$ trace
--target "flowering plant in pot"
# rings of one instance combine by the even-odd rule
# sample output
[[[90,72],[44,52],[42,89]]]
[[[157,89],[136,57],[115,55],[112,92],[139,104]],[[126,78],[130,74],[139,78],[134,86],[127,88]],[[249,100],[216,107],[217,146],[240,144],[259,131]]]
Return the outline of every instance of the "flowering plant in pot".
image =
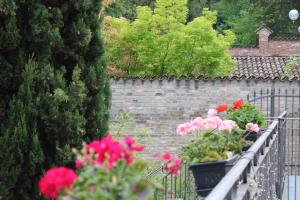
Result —
[[[135,158],[135,152],[141,152],[145,147],[138,144],[130,137],[124,137],[122,141],[114,140],[110,134],[101,140],[97,140],[83,146],[83,148],[78,152],[74,150],[77,158],[76,163],[76,172],[72,169],[64,167],[54,167],[46,172],[39,182],[39,187],[42,195],[51,199],[62,200],[99,200],[97,199],[106,200],[118,199],[121,200],[143,200],[148,199],[153,189],[160,187],[156,183],[146,178],[144,173],[147,166],[146,162]],[[166,153],[160,155],[164,162],[163,166],[166,171],[173,174],[178,174],[180,170],[180,160]]]
[[[179,125],[177,131],[180,135],[185,135],[193,132],[195,136],[182,150],[181,157],[185,162],[189,163],[189,168],[193,173],[198,194],[202,196],[206,196],[218,183],[232,166],[234,162],[238,159],[238,155],[240,154],[245,143],[243,137],[244,131],[238,128],[237,124],[231,120],[223,120],[219,117],[214,115],[217,114],[210,109],[208,117],[203,119],[199,117],[190,122]]]
[[[255,142],[260,135],[259,132],[261,127],[265,127],[266,123],[264,116],[264,115],[261,110],[257,108],[254,104],[246,103],[244,103],[241,99],[236,101],[234,101],[232,106],[229,107],[227,113],[226,118],[230,120],[234,120],[240,128],[246,130],[245,135],[244,134],[245,139],[250,141]]]

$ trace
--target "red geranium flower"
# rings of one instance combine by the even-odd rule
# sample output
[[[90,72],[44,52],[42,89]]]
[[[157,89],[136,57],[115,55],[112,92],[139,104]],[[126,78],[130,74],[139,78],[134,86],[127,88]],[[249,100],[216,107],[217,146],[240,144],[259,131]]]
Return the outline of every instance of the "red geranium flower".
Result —
[[[233,102],[234,108],[240,109],[243,105],[243,100],[241,99]]]
[[[122,157],[122,153],[123,151],[121,143],[118,141],[113,140],[112,135],[109,135],[107,136],[101,140],[97,141],[94,141],[87,145],[87,150],[89,151],[93,150],[97,155],[95,162],[97,164],[104,164],[104,167],[109,168],[113,167],[117,161],[121,159]]]
[[[224,105],[219,105],[219,106],[214,109],[217,110],[218,113],[223,112],[227,110],[228,106],[223,104]]]
[[[53,168],[47,171],[44,176],[40,179],[39,184],[39,189],[42,194],[46,197],[48,197],[52,199],[56,199],[59,192],[63,189],[70,188],[77,178],[78,177],[73,170],[65,167],[60,167],[58,168]]]
[[[170,154],[168,153],[164,153],[159,156],[165,161],[163,165],[164,170],[165,170],[169,173],[176,175],[180,173],[180,168],[181,160],[174,157]]]
[[[123,139],[125,144],[124,153],[124,159],[126,160],[127,164],[131,164],[136,158],[133,156],[133,152],[140,152],[144,150],[144,146],[140,145],[137,145],[135,140],[134,140],[129,136],[128,136]]]

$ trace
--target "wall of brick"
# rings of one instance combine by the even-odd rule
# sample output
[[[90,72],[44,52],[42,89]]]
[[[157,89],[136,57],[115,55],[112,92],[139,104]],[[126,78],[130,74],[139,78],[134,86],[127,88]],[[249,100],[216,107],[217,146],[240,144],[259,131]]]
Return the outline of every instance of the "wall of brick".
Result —
[[[260,47],[234,47],[229,50],[230,54],[233,56],[300,56],[300,41],[295,40],[295,41],[289,40],[291,41],[285,40],[269,40],[267,45],[265,43],[262,51],[262,44],[260,44]]]
[[[274,40],[270,40],[269,43],[268,54],[271,55],[289,56],[293,56],[300,55],[300,41],[286,41]]]
[[[220,103],[224,103],[228,104],[239,98],[246,99],[247,95],[255,90],[271,88],[294,88],[298,89],[300,85],[299,81],[288,81],[254,80],[185,80],[169,79],[159,80],[123,79],[111,79],[112,97],[112,103],[111,118],[113,124],[116,116],[124,111],[133,114],[136,120],[128,129],[133,132],[146,128],[151,132],[148,137],[141,138],[147,142],[147,147],[144,155],[147,159],[151,159],[155,158],[155,153],[164,151],[168,151],[174,153],[178,153],[181,146],[187,142],[190,138],[184,136],[176,135],[175,131],[178,124],[188,121],[197,116],[205,114],[208,108],[213,108]]]

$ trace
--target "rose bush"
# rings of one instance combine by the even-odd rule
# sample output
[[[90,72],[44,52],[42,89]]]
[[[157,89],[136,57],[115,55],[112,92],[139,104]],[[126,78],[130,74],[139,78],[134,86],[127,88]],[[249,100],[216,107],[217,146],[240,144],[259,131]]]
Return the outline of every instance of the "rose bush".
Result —
[[[144,150],[144,146],[139,145],[130,137],[124,137],[122,142],[113,139],[111,134],[102,139],[94,141],[88,144],[84,144],[82,149],[78,152],[74,150],[76,157],[76,171],[65,167],[55,167],[47,171],[39,182],[40,193],[44,196],[53,199],[61,199],[78,200],[93,199],[110,200],[114,199],[127,200],[135,200],[139,199],[146,194],[150,194],[151,190],[158,187],[153,181],[145,178],[144,172],[147,166],[147,162],[136,159],[135,154]],[[163,167],[166,172],[176,175],[180,172],[180,167],[181,161],[168,153],[164,153],[159,156],[164,160]]]

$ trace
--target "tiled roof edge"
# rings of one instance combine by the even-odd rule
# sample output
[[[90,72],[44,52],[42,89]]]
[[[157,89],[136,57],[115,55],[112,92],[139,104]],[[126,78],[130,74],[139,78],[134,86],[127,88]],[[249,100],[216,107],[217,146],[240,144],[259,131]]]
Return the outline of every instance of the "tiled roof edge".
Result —
[[[300,81],[300,78],[292,77],[293,78],[286,77],[288,76],[281,78],[277,77],[273,78],[267,77],[268,78],[249,76],[251,77],[247,77],[244,75],[242,76],[222,77],[206,77],[202,76],[194,77],[166,77],[168,76],[160,77],[123,77],[111,76],[110,79],[115,80],[121,80],[119,79],[128,80],[140,80],[144,81],[147,80],[151,81],[160,80],[158,81],[166,80],[170,81],[175,80],[179,80],[177,81],[184,80],[191,80],[210,81],[222,80],[227,81],[234,81],[238,80],[239,81],[243,80],[258,81],[282,81],[280,82],[287,81]]]

